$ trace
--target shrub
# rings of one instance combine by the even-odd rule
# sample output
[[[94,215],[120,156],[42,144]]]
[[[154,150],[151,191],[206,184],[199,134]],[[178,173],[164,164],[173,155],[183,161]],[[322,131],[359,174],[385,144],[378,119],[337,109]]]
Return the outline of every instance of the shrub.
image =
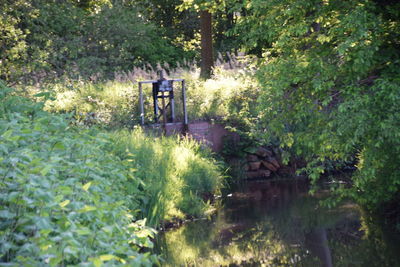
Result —
[[[154,236],[154,230],[146,227],[144,221],[138,221],[138,209],[142,193],[138,188],[142,181],[131,173],[129,161],[115,156],[110,150],[112,140],[107,134],[103,134],[94,129],[88,130],[71,127],[65,117],[60,115],[52,115],[42,111],[42,105],[33,103],[23,98],[13,95],[13,91],[1,83],[0,98],[0,219],[0,261],[14,266],[75,265],[86,265],[90,262],[99,267],[103,261],[113,265],[122,264],[150,266],[158,260],[144,249],[153,247],[149,237]]]
[[[306,170],[314,181],[324,172],[324,164],[327,160],[343,162],[357,160],[357,173],[352,177],[353,186],[347,190],[343,188],[341,196],[349,196],[370,209],[379,210],[382,203],[395,199],[400,190],[399,159],[399,114],[398,101],[400,97],[399,62],[398,45],[400,22],[400,15],[392,11],[400,8],[400,4],[396,2],[366,1],[342,1],[316,2],[305,0],[265,1],[257,0],[246,6],[248,14],[241,22],[237,31],[242,33],[248,50],[254,49],[255,44],[263,53],[263,58],[259,61],[257,77],[263,89],[259,98],[259,115],[269,135],[279,138],[281,146],[294,152],[297,156],[305,158],[309,164]]]

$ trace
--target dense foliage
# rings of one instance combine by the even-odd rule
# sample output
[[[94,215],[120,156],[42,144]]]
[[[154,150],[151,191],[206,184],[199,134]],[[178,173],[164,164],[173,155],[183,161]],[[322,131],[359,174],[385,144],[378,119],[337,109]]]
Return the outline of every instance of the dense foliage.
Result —
[[[51,115],[41,110],[41,105],[32,103],[20,97],[13,96],[10,89],[1,84],[1,141],[0,170],[2,179],[0,184],[1,222],[0,231],[1,237],[0,256],[1,262],[11,262],[17,265],[39,266],[49,264],[53,266],[59,265],[92,263],[98,266],[104,261],[151,265],[156,258],[138,251],[143,248],[152,246],[149,238],[155,233],[138,220],[137,211],[140,199],[143,195],[138,188],[140,180],[133,175],[129,168],[129,161],[120,159],[111,153],[111,141],[109,137],[89,130],[71,128],[63,117]]]
[[[356,161],[358,171],[353,179],[353,186],[344,193],[372,208],[376,208],[380,203],[393,199],[400,189],[399,149],[400,119],[399,101],[400,97],[400,60],[399,55],[400,7],[397,1],[370,1],[366,0],[340,1],[331,0],[327,1],[293,0],[273,1],[251,1],[245,7],[248,11],[248,15],[242,18],[238,29],[248,50],[256,48],[262,52],[262,57],[258,77],[263,89],[259,100],[261,116],[268,133],[280,138],[281,145],[308,159],[310,177],[315,179],[323,170],[323,162],[327,160]]]
[[[197,11],[184,5],[188,1],[178,0],[148,0],[144,1],[106,0],[69,0],[65,1],[27,0],[4,0],[0,6],[0,78],[9,82],[26,84],[30,82],[40,82],[60,77],[92,79],[97,77],[106,78],[112,77],[115,71],[130,71],[136,66],[155,66],[159,63],[174,67],[179,63],[199,57],[200,45],[200,28],[199,15]],[[237,44],[234,37],[224,34],[234,27],[235,17],[229,1],[224,3],[213,11],[213,25],[215,47],[219,52],[237,51]]]
[[[153,226],[157,226],[158,222],[178,216],[193,215],[203,215],[208,205],[203,201],[202,194],[210,194],[216,191],[220,185],[220,175],[216,164],[190,142],[180,142],[169,138],[163,141],[146,138],[143,133],[105,133],[94,128],[88,129],[72,126],[68,115],[54,115],[42,110],[43,105],[15,95],[15,91],[1,83],[0,94],[0,219],[0,262],[9,263],[13,266],[101,265],[103,261],[110,265],[124,264],[150,266],[159,260],[150,251],[155,231],[147,227],[146,217]],[[179,163],[173,160],[171,164],[164,158],[170,158],[179,153]],[[137,141],[129,141],[129,137]]]
[[[1,235],[0,260],[21,265],[99,263],[103,261],[153,263],[157,258],[144,252],[151,244],[152,230],[137,220],[145,218],[153,226],[175,217],[198,216],[207,212],[209,193],[217,192],[221,185],[218,164],[194,142],[149,137],[140,131],[120,131],[104,133],[86,126],[103,125],[113,128],[137,124],[138,104],[137,89],[132,90],[132,82],[156,77],[154,70],[157,63],[166,62],[170,77],[187,79],[189,121],[204,119],[223,121],[242,136],[242,151],[249,143],[266,142],[281,146],[287,153],[285,160],[291,155],[305,160],[309,164],[304,170],[315,181],[326,169],[327,163],[353,164],[357,169],[350,185],[345,188],[338,186],[338,198],[351,197],[365,206],[376,210],[384,203],[400,200],[400,107],[400,4],[391,0],[254,0],[250,1],[164,0],[129,1],[121,0],[4,0],[0,6],[0,78],[21,86],[23,90],[16,92],[0,84],[0,142]],[[199,10],[212,11],[215,49],[222,52],[243,49],[259,58],[254,71],[244,71],[240,63],[234,71],[216,67],[212,79],[199,81],[197,66],[185,63],[190,70],[181,70],[180,60],[196,58],[199,48]],[[43,104],[34,104],[16,94],[37,95],[49,97],[44,110],[60,113],[52,116],[42,110]],[[151,119],[151,88],[145,87],[145,120]],[[228,153],[233,153],[238,144],[228,144]],[[43,87],[43,78],[49,78],[48,88]],[[176,112],[179,120],[183,112],[178,108]],[[177,108],[182,105],[177,97]],[[105,82],[110,76],[116,79]],[[34,80],[35,86],[27,87]]]
[[[147,20],[140,7],[126,1],[94,1],[51,1],[37,0],[31,1],[19,0],[17,1],[3,1],[0,7],[0,63],[0,78],[10,81],[16,82],[19,77],[40,80],[49,75],[54,78],[63,75],[69,77],[81,76],[87,78],[94,75],[110,75],[115,71],[125,71],[130,70],[135,66],[149,64],[155,65],[159,62],[167,62],[174,64],[185,57],[183,51],[174,46],[168,38],[163,37],[163,30]]]

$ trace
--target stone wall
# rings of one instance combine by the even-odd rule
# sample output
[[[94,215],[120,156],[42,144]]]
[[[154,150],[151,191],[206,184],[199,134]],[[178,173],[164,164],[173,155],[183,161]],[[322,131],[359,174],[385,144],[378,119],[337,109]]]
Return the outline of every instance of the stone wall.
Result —
[[[272,174],[276,173],[281,169],[282,165],[279,154],[274,149],[263,147],[258,147],[254,153],[249,153],[246,157],[246,163],[244,167],[245,171],[245,175],[247,179],[262,178],[269,178]]]
[[[239,137],[236,133],[232,133],[226,130],[223,125],[219,124],[214,124],[207,122],[202,121],[200,122],[193,122],[189,123],[188,128],[187,136],[196,140],[208,146],[215,152],[221,152],[223,148],[223,141],[226,136],[229,136],[239,141]],[[183,123],[167,123],[166,126],[166,135],[169,136],[175,134],[179,134],[183,132]]]

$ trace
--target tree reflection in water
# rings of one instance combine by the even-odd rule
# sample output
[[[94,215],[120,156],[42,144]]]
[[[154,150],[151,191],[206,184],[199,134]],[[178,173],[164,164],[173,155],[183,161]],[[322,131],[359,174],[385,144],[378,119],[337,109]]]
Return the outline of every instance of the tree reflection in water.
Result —
[[[219,212],[212,219],[193,222],[175,230],[170,231],[160,235],[157,245],[158,252],[162,254],[165,260],[164,266],[301,266],[399,266],[396,256],[386,254],[390,252],[381,237],[379,243],[376,236],[367,238],[365,233],[359,230],[360,226],[360,209],[354,204],[347,202],[334,209],[322,208],[319,201],[328,195],[326,191],[319,191],[313,196],[308,195],[308,186],[305,182],[272,181],[250,183],[227,199]],[[364,253],[368,251],[374,253]]]

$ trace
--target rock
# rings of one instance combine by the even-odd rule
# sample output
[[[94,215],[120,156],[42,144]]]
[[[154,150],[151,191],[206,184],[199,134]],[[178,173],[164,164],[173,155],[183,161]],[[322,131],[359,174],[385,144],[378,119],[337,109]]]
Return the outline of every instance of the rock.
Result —
[[[268,157],[272,156],[272,152],[265,148],[261,147],[259,147],[255,153],[257,155],[261,157],[265,157],[269,156]]]
[[[260,161],[256,161],[254,162],[250,162],[248,163],[249,167],[249,169],[255,171],[253,170],[258,170],[260,168],[261,164],[261,163]]]
[[[263,166],[264,166],[269,170],[274,171],[272,172],[276,172],[278,169],[275,165],[267,161],[261,161]]]
[[[247,161],[250,162],[254,162],[259,160],[257,156],[252,154],[248,154],[250,155],[247,155]]]
[[[276,159],[277,158],[271,157],[269,157],[267,161],[273,164],[276,168],[280,168],[280,164],[279,163]]]

